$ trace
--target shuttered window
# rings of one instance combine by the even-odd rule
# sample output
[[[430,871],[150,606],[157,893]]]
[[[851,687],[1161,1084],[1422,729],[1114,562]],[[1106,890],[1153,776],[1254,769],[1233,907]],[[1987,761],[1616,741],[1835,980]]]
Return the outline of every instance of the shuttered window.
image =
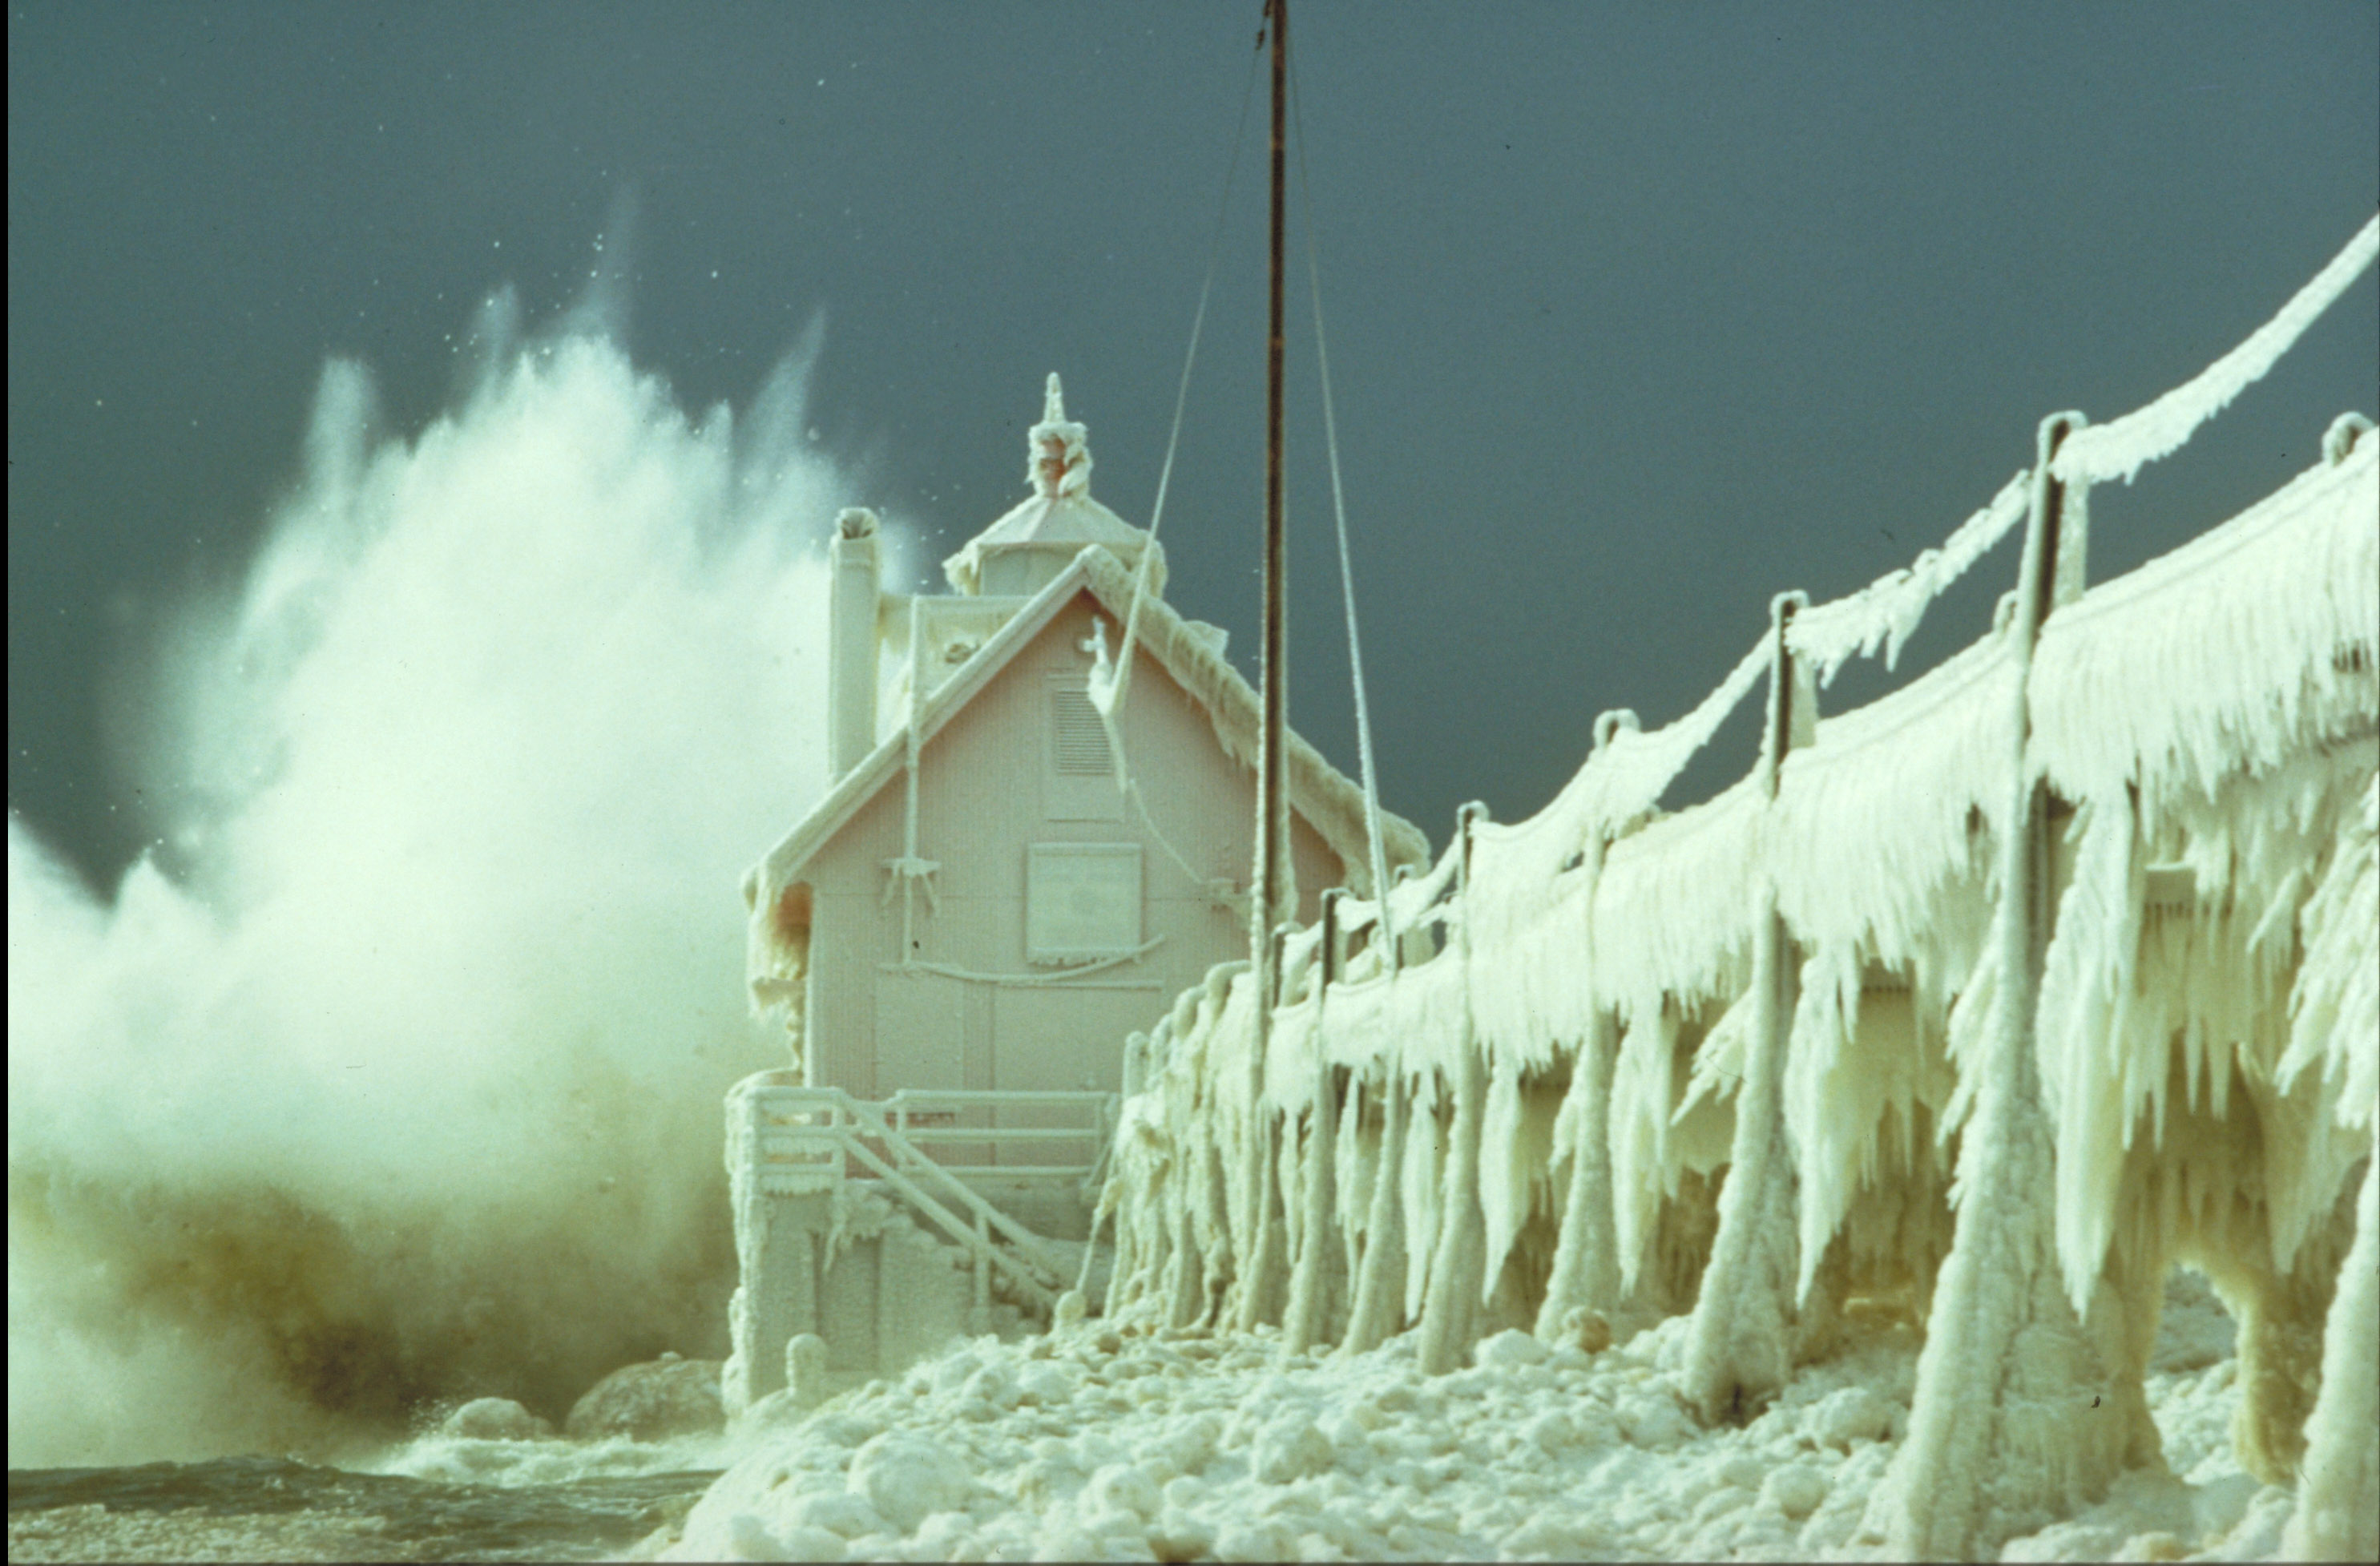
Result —
[[[1099,775],[1111,771],[1108,746],[1099,714],[1084,688],[1061,686],[1052,689],[1053,763],[1056,771],[1063,775]]]

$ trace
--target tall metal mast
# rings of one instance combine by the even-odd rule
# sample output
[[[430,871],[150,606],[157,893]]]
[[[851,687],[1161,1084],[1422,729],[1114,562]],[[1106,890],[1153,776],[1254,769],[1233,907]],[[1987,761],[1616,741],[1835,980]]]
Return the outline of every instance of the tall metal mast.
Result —
[[[1270,933],[1280,917],[1288,859],[1288,812],[1284,785],[1286,675],[1284,636],[1285,572],[1282,464],[1284,400],[1284,276],[1287,0],[1268,0],[1271,49],[1270,232],[1265,539],[1260,677],[1262,704],[1255,876],[1257,894],[1251,900],[1251,956],[1258,980],[1259,1019],[1270,1009],[1276,978]]]

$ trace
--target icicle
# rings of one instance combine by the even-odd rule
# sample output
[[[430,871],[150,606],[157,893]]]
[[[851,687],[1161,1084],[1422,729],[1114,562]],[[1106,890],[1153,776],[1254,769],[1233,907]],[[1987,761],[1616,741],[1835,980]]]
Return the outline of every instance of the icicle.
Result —
[[[1419,1362],[1425,1374],[1439,1375],[1456,1368],[1470,1342],[1481,1282],[1485,1248],[1480,1197],[1481,1128],[1487,1087],[1486,1062],[1476,1047],[1465,1049],[1463,1067],[1456,1084],[1451,1143],[1444,1163],[1444,1191],[1426,1296],[1423,1302]]]
[[[1402,1326],[1402,1320],[1391,1317],[1398,1305],[1392,1291],[1403,1282],[1406,1271],[1401,1184],[1409,1135],[1411,1093],[1402,1076],[1390,1067],[1384,1086],[1386,1111],[1382,1139],[1372,1176],[1372,1197],[1366,1227],[1364,1250],[1347,1330],[1340,1352],[1361,1354],[1378,1346]]]
[[[1435,1073],[1425,1073],[1418,1081],[1412,1109],[1412,1122],[1406,1134],[1401,1184],[1402,1231],[1407,1240],[1402,1317],[1408,1321],[1419,1318],[1440,1227],[1440,1196],[1448,1150],[1446,1129],[1439,1124],[1439,1089]]]
[[[2286,1089],[2304,1073],[2319,1067],[2323,1089],[2343,1124],[2373,1124],[2380,1094],[2380,963],[2374,962],[2374,930],[2380,929],[2380,774],[2374,775],[2341,821],[2329,867],[2304,909],[2305,953],[2290,1001],[2291,1029],[2287,1052],[2279,1065],[2279,1083]]]
[[[1328,1277],[1323,1257],[1339,1244],[1330,1218],[1335,1206],[1333,1185],[1336,1172],[1337,1097],[1326,1085],[1309,1111],[1308,1148],[1303,1162],[1304,1178],[1298,1194],[1300,1220],[1291,1294],[1283,1323],[1282,1344],[1286,1353],[1303,1353],[1320,1337]]]
[[[1633,1293],[1639,1286],[1643,1262],[1652,1248],[1661,1198],[1676,1189],[1667,1145],[1673,1107],[1677,1019],[1658,995],[1633,1002],[1615,1059],[1612,1117],[1614,1212],[1623,1293]]]
[[[1474,978],[1467,898],[1471,879],[1474,822],[1486,814],[1484,806],[1467,803],[1458,814],[1456,904],[1466,916],[1454,921],[1456,949],[1451,955],[1463,997],[1451,1140],[1444,1163],[1444,1193],[1422,1313],[1419,1362],[1425,1374],[1439,1375],[1455,1368],[1471,1340],[1484,1266],[1485,1240],[1481,1192],[1481,1133],[1488,1086],[1488,1061],[1475,1031],[1470,994]]]
[[[1572,1178],[1561,1208],[1560,1227],[1547,1292],[1535,1326],[1536,1336],[1551,1341],[1576,1309],[1591,1309],[1609,1315],[1618,1305],[1621,1290],[1615,1220],[1609,1123],[1617,1039],[1611,1014],[1599,1011],[1579,1050],[1557,1134],[1557,1146],[1569,1147]]]
[[[2161,1098],[2168,1071],[2168,1030],[2131,1026],[2135,965],[2141,941],[2145,874],[2134,846],[2135,810],[2120,789],[2113,797],[2087,801],[2071,828],[2080,844],[2071,881],[2059,904],[2055,934],[2045,959],[2038,1035],[2045,1102],[2056,1127],[2057,1223],[2059,1256],[2070,1299],[2078,1314],[2087,1310],[2109,1246],[2137,1098],[2125,1090],[2127,1081]]]
[[[1783,1115],[1782,1080],[1792,1002],[1792,981],[1773,896],[1762,898],[1756,915],[1755,961],[1745,1036],[1748,1047],[1735,1101],[1735,1134],[1729,1173],[1718,1201],[1719,1232],[1695,1305],[1682,1377],[1683,1390],[1707,1421],[1742,1422],[1784,1385],[1791,1367],[1795,1234],[1794,1177]]]
[[[1341,1272],[1351,1295],[1359,1273],[1374,1182],[1378,1176],[1378,1145],[1364,1124],[1370,1106],[1361,1069],[1347,1069],[1343,1098],[1337,1111],[1337,1126],[1334,1137],[1333,1220],[1342,1248]],[[1352,1304],[1351,1298],[1339,1303],[1342,1316]]]
[[[1484,1304],[1501,1270],[1528,1209],[1531,1182],[1539,1171],[1524,1148],[1520,1065],[1512,1052],[1496,1054],[1488,1076],[1475,1170],[1484,1230],[1480,1272],[1480,1304]]]
[[[2282,1537],[2281,1555],[2291,1560],[2370,1560],[2380,1556],[2380,1122],[2375,1120],[2370,1154],[2357,1203],[2353,1243],[2338,1273],[2339,1284],[2325,1324],[2320,1390],[2309,1422],[2297,1506]]]
[[[1863,963],[1857,946],[1821,946],[1803,965],[1781,1093],[1785,1129],[1795,1159],[1799,1257],[1793,1298],[1796,1307],[1808,1299],[1819,1264],[1851,1205],[1855,1188],[1874,1159],[1875,1142],[1883,1108],[1897,1096],[1903,1108],[1915,1063],[1912,1048],[1881,1059],[1861,1046],[1860,1027]]]

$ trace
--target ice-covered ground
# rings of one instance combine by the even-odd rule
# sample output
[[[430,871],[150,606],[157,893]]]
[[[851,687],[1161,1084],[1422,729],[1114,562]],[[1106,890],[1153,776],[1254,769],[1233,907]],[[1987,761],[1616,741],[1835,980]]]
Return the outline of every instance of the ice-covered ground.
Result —
[[[1878,1317],[1857,1321],[1842,1354],[1804,1369],[1775,1403],[1744,1427],[1699,1428],[1678,1390],[1687,1319],[1681,1316],[1599,1354],[1507,1332],[1480,1343],[1472,1367],[1433,1379],[1418,1371],[1412,1333],[1366,1355],[1283,1354],[1275,1332],[1119,1334],[1098,1322],[1013,1344],[984,1338],[839,1398],[794,1424],[744,1433],[752,1445],[691,1511],[676,1537],[648,1542],[667,1559],[820,1560],[1648,1559],[1775,1560],[1882,1557],[1883,1546],[1861,1539],[1863,1510],[1906,1426],[1920,1336],[1909,1323]],[[2105,1503],[2009,1545],[2007,1560],[2247,1559],[2271,1556],[2294,1500],[2290,1491],[2261,1487],[2232,1460],[2227,1429],[2235,1402],[2229,1321],[2195,1273],[2176,1273],[2148,1389],[2172,1473],[2130,1475]]]

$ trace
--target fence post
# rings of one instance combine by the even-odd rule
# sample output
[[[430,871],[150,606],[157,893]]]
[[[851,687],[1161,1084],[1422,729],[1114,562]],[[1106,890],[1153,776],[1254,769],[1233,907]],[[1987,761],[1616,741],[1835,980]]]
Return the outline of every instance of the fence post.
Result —
[[[1468,899],[1474,822],[1486,817],[1486,807],[1475,800],[1459,810],[1455,931],[1460,977],[1464,992],[1455,1092],[1454,1125],[1444,1178],[1440,1220],[1427,1286],[1418,1353],[1423,1373],[1435,1376],[1455,1368],[1470,1340],[1483,1279],[1485,1239],[1479,1172],[1481,1123],[1487,1088],[1486,1063],[1473,1026],[1469,996],[1471,947]]]
[[[1572,1174],[1561,1212],[1556,1253],[1535,1328],[1536,1336],[1550,1341],[1561,1334],[1573,1310],[1609,1311],[1617,1304],[1619,1274],[1611,1198],[1609,1111],[1617,1034],[1611,1012],[1598,1004],[1594,1009],[1575,1058],[1562,1114],[1568,1123]],[[1592,903],[1610,839],[1600,827],[1588,838],[1583,868],[1588,913],[1583,943],[1589,970],[1593,975]]]
[[[2094,1420],[2076,1417],[2107,1372],[2066,1295],[2056,1256],[2054,1132],[2042,1100],[2036,1048],[2037,1005],[2049,918],[2047,790],[2029,762],[2028,677],[2043,624],[2057,605],[2080,592],[2080,537],[2061,538],[2068,496],[2052,467],[2060,442],[2084,420],[2071,412],[2043,420],[2013,624],[2010,628],[2010,792],[1998,846],[1998,888],[1990,953],[1998,991],[1975,1072],[1973,1108],[1962,1129],[1956,1179],[1962,1194],[1921,1354],[1909,1435],[1870,1505],[1866,1525],[1912,1558],[1963,1557],[1998,1544],[2038,1510],[2060,1511],[2100,1490],[2120,1464],[2130,1426],[2114,1406]]]
[[[1265,1107],[1263,1094],[1272,1032],[1270,1013],[1279,1003],[1285,938],[1293,927],[1286,922],[1274,926],[1264,946],[1265,959],[1255,977],[1256,1031],[1248,1080],[1248,1143],[1243,1166],[1253,1209],[1247,1254],[1234,1257],[1238,1269],[1235,1324],[1244,1332],[1268,1321],[1277,1321],[1284,1307],[1288,1268],[1284,1203],[1278,1175],[1281,1138],[1294,1135],[1294,1126]]]
[[[1620,1280],[1611,1185],[1609,1126],[1609,1099],[1617,1050],[1617,1021],[1610,1009],[1596,1002],[1576,1057],[1562,1114],[1571,1128],[1572,1178],[1561,1215],[1556,1253],[1534,1333],[1550,1341],[1562,1334],[1572,1311],[1609,1311],[1619,1302]],[[1597,821],[1582,847],[1585,911],[1580,933],[1591,996],[1600,983],[1594,935],[1594,903],[1612,839],[1609,821]],[[1590,762],[1622,730],[1636,731],[1636,714],[1625,709],[1604,711],[1596,718]]]
[[[1335,1144],[1338,1099],[1322,1034],[1323,1013],[1335,967],[1339,888],[1322,893],[1318,932],[1318,966],[1315,994],[1316,1014],[1310,1037],[1317,1058],[1318,1078],[1304,1159],[1300,1244],[1283,1324],[1282,1343],[1285,1353],[1303,1353],[1320,1336],[1327,1290],[1322,1262],[1338,1246],[1338,1236],[1330,1233],[1335,1203]],[[1285,1122],[1284,1135],[1293,1134]]]
[[[1378,1346],[1402,1324],[1398,1304],[1405,1265],[1405,1241],[1399,1189],[1410,1110],[1408,1089],[1395,1060],[1390,1059],[1384,1068],[1385,1110],[1382,1138],[1374,1169],[1371,1196],[1365,1227],[1364,1248],[1356,1274],[1354,1296],[1340,1353],[1362,1354]]]
[[[1757,868],[1752,939],[1751,1032],[1737,1095],[1730,1169],[1720,1195],[1718,1231],[1696,1298],[1687,1347],[1684,1390],[1706,1421],[1743,1422],[1784,1385],[1791,1373],[1795,1326],[1797,1184],[1783,1113],[1783,1074],[1798,988],[1789,935],[1777,907],[1776,887],[1764,864]],[[1759,773],[1765,797],[1774,802],[1787,753],[1815,737],[1815,691],[1796,667],[1790,641],[1791,620],[1807,598],[1794,591],[1773,599],[1767,717]]]

